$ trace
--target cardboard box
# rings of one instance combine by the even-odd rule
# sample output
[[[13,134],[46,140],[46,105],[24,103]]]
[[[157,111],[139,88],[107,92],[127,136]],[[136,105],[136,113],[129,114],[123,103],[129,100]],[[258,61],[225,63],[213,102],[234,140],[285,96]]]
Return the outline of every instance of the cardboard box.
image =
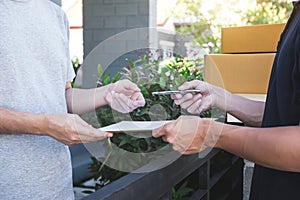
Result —
[[[242,26],[238,27],[222,28],[222,53],[268,53],[277,51],[277,44],[280,38],[280,36],[286,24],[268,24],[266,25]]]
[[[205,81],[217,86],[222,87],[231,92],[236,93],[264,94],[268,93],[267,92],[268,86],[271,70],[275,55],[275,53],[264,53],[260,54],[210,54],[205,56],[204,73],[204,77]]]

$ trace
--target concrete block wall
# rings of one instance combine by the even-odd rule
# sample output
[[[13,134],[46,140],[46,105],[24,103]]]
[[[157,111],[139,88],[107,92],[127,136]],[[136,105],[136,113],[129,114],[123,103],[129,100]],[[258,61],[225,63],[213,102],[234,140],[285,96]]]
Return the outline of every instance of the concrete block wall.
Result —
[[[86,66],[84,63],[82,70],[82,87],[87,88],[95,87],[96,70],[98,63],[105,67],[109,65],[108,71],[104,72],[112,75],[128,64],[127,59],[135,59],[130,55],[125,53],[132,51],[132,46],[143,43],[147,44],[149,33],[141,34],[144,36],[141,38],[139,33],[135,33],[124,36],[120,37],[117,35],[123,34],[125,31],[140,28],[146,28],[156,23],[155,15],[156,17],[156,0],[83,0],[83,24],[84,32],[83,30],[84,48],[84,59],[90,61]],[[94,55],[88,54],[99,44],[104,46],[102,50],[99,50],[98,54]],[[99,63],[100,60],[103,63]],[[108,38],[110,38],[108,43]]]
[[[86,56],[95,46],[109,37],[129,29],[145,27],[149,27],[150,6],[149,4],[156,1],[144,0],[83,0],[83,11],[84,43],[84,56]]]

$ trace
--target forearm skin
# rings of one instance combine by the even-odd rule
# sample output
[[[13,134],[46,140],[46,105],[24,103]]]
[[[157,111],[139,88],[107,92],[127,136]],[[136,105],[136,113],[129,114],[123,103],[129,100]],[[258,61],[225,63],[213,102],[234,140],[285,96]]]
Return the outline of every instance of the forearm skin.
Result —
[[[43,130],[45,119],[43,114],[39,114],[27,113],[13,110],[2,107],[0,107],[0,133],[5,134],[35,134],[40,135],[44,132],[41,130]]]
[[[86,89],[68,88],[66,91],[66,100],[67,104],[68,112],[74,114],[82,114],[93,110],[97,108],[102,106],[107,105],[107,101],[105,100],[105,96],[108,92],[109,86],[104,86],[99,88],[91,89]]]
[[[214,88],[216,96],[215,98],[216,106],[220,108],[239,119],[240,120],[245,124],[248,126],[256,127],[260,127],[262,122],[265,104],[264,102],[251,100],[238,95],[233,94],[220,88]]]
[[[216,145],[218,147],[249,160],[266,167],[272,168],[280,170],[287,171],[300,172],[300,126],[279,127],[273,128],[254,128],[233,126],[229,125],[225,125],[222,130],[222,132]]]

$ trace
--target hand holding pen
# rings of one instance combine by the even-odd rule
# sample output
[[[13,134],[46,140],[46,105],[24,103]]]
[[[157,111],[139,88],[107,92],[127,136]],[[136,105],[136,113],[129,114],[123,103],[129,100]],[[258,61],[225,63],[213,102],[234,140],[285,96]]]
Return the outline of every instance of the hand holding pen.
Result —
[[[213,93],[214,86],[211,85],[205,82],[197,80],[187,82],[178,88],[178,90],[173,91],[169,91],[153,92],[152,95],[171,95],[171,98],[174,100],[175,104],[179,105],[190,113],[194,114],[198,114],[209,109],[213,106],[215,105],[215,101],[214,92]]]

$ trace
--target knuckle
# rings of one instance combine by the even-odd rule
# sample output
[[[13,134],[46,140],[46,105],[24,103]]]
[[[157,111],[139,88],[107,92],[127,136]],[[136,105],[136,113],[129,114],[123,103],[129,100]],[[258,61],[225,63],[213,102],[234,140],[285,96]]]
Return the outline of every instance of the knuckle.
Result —
[[[166,137],[164,136],[162,136],[162,140],[165,142],[167,142]]]
[[[182,121],[184,119],[184,115],[183,117],[182,115],[178,117],[178,121]]]
[[[185,109],[187,109],[187,107],[188,103],[186,102],[182,103],[181,102],[180,106]]]
[[[170,133],[172,131],[172,127],[170,125],[166,125],[164,128],[166,133]]]
[[[77,134],[77,130],[72,126],[68,125],[65,127],[65,132],[69,135],[73,135]]]
[[[71,142],[67,143],[66,145],[71,147],[77,145],[74,143],[69,143]]]
[[[174,151],[178,151],[177,152],[181,153],[181,149],[179,148],[175,145],[172,146],[174,147],[172,147]]]
[[[167,142],[168,142],[172,144],[174,143],[174,138],[172,137],[168,137],[166,138]]]
[[[79,136],[74,135],[70,135],[69,137],[69,141],[72,143],[74,143],[74,142],[76,143],[81,140],[77,137]]]
[[[195,80],[193,81],[197,84],[202,84],[204,82],[199,80]]]
[[[189,93],[187,94],[186,95],[187,100],[188,99],[191,99],[195,96],[193,94]]]
[[[193,114],[193,110],[194,111],[190,106],[187,110],[189,113]]]

